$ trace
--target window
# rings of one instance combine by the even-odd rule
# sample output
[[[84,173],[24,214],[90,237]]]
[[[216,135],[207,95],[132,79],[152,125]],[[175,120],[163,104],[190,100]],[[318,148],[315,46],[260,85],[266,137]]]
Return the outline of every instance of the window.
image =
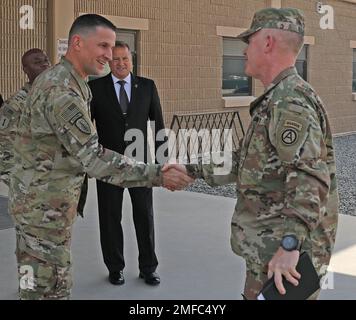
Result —
[[[355,92],[356,94],[356,49],[353,49],[353,68],[352,85],[352,92]]]
[[[231,38],[223,38],[223,64],[222,87],[222,92],[223,96],[252,96],[252,81],[251,77],[246,76],[244,72],[246,59],[243,53],[247,45],[243,41]]]
[[[116,33],[116,39],[124,42],[128,44],[132,53],[133,67],[132,73],[137,76],[137,57],[136,44],[137,32],[133,30],[128,30],[118,29]]]
[[[299,54],[295,65],[299,75],[306,81],[307,81],[307,55],[308,45],[304,45]]]

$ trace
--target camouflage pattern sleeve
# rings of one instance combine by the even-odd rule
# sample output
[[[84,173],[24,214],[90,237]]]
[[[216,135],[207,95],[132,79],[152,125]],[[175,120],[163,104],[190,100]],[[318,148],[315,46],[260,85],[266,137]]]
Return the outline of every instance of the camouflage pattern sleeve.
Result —
[[[138,187],[142,186],[149,187],[162,185],[161,165],[148,165],[134,160],[108,149],[103,148],[98,142],[98,137],[93,124],[91,121],[87,107],[81,98],[78,97],[76,93],[70,93],[71,97],[68,100],[68,92],[65,96],[59,91],[52,90],[48,98],[52,100],[48,105],[45,111],[47,119],[61,143],[68,153],[80,162],[84,170],[91,177],[97,178],[105,182],[123,187]]]
[[[282,102],[273,107],[271,113],[271,121],[269,127],[269,135],[271,143],[275,148],[285,172],[285,202],[281,212],[284,216],[285,220],[285,234],[294,234],[302,241],[309,230],[313,230],[317,227],[324,215],[328,198],[328,193],[330,185],[330,175],[326,161],[327,147],[325,143],[324,136],[317,113],[312,107],[304,104],[303,106],[289,103],[287,105]]]
[[[14,164],[13,157],[14,159],[13,143],[17,130],[17,126],[20,113],[10,106],[9,101],[6,101],[3,106],[0,110],[0,179],[9,187],[9,182],[10,174],[13,168]]]
[[[205,180],[210,186],[216,186],[223,185],[236,182],[237,178],[238,164],[239,160],[240,148],[238,151],[234,151],[227,155],[223,162],[219,164],[215,164],[213,158],[209,153],[209,156],[207,157],[200,156],[198,160],[198,164],[190,164],[186,165],[187,171],[190,176],[194,178],[201,178]]]

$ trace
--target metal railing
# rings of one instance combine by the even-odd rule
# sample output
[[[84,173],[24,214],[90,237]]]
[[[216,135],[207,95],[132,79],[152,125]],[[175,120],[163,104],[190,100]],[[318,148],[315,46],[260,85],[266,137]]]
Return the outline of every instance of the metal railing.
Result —
[[[238,111],[229,111],[225,112],[198,113],[182,114],[178,114],[174,115],[170,126],[171,134],[175,134],[175,148],[173,149],[176,153],[176,158],[182,155],[182,153],[186,155],[186,159],[190,162],[190,159],[201,154],[219,150],[224,151],[224,146],[226,149],[226,134],[231,134],[231,144],[228,148],[233,151],[236,151],[239,147],[239,142],[245,134],[242,122]],[[184,138],[184,133],[187,136]]]

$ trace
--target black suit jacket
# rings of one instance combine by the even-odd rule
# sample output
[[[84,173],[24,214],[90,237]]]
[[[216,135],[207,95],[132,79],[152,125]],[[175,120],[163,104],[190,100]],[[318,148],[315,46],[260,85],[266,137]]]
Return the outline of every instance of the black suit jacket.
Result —
[[[155,125],[154,140],[158,131],[164,128],[164,124],[160,101],[154,81],[146,78],[135,76],[131,74],[131,97],[128,109],[127,116],[123,115],[115,90],[111,73],[106,76],[89,82],[93,97],[91,104],[91,111],[92,119],[95,120],[99,141],[104,147],[118,152],[123,154],[126,148],[131,142],[125,142],[124,139],[125,132],[130,129],[139,129],[143,132],[144,140],[144,161],[147,162],[147,120],[155,121]],[[155,141],[155,151],[164,142]]]
[[[4,102],[2,97],[0,93],[0,108],[2,106],[3,102]]]

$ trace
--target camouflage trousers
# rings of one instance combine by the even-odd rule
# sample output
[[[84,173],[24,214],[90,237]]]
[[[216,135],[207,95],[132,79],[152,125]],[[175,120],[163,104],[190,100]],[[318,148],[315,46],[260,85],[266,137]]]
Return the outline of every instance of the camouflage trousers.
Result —
[[[54,243],[50,244],[46,241],[46,245],[39,246],[34,250],[33,246],[34,236],[23,233],[17,225],[16,232],[16,254],[18,266],[19,296],[20,300],[54,300],[69,299],[72,285],[71,268],[71,263],[68,257],[70,254],[69,241],[67,244],[58,246]],[[49,256],[53,250],[47,250],[49,245],[56,249],[55,256]],[[46,251],[48,254],[42,254]]]
[[[258,295],[262,288],[264,283],[268,280],[267,271],[268,273],[268,266],[254,263],[246,262],[246,277],[244,291],[244,297],[248,300],[256,300]],[[320,293],[320,289],[308,298],[308,300],[317,300]],[[320,270],[320,266],[316,266],[317,271]]]

